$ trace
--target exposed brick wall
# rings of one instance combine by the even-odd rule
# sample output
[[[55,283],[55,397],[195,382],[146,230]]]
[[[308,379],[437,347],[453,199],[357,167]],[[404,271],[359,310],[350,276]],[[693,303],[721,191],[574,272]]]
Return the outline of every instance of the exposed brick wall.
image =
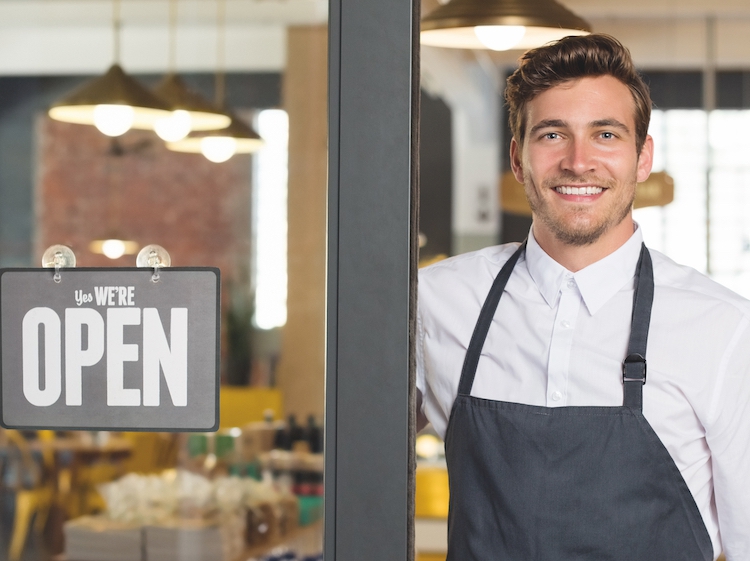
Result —
[[[138,242],[141,246],[151,243],[162,245],[169,251],[173,266],[211,266],[220,268],[222,277],[223,316],[225,316],[231,286],[242,286],[248,284],[251,240],[250,213],[251,161],[249,155],[237,155],[221,165],[210,162],[201,155],[170,152],[155,134],[143,131],[129,131],[118,140],[125,152],[120,156],[111,154],[112,140],[90,126],[59,123],[44,116],[37,120],[37,177],[35,183],[35,266],[39,266],[43,251],[50,245],[60,243],[72,247],[80,267],[135,267],[135,255],[127,255],[115,260],[89,252],[89,241],[117,235]]]
[[[211,163],[200,155],[170,152],[152,132],[130,131],[119,139],[125,154],[117,156],[111,154],[111,140],[89,126],[60,123],[44,117],[39,122],[36,193],[36,252],[40,257],[45,248],[54,243],[63,243],[74,248],[79,266],[135,266],[134,256],[125,256],[115,261],[88,251],[89,241],[117,232],[142,244],[157,243],[169,250],[174,266],[218,266],[227,276],[235,276],[238,265],[248,263],[250,247],[250,193],[251,167],[249,155],[239,155],[222,164]]]

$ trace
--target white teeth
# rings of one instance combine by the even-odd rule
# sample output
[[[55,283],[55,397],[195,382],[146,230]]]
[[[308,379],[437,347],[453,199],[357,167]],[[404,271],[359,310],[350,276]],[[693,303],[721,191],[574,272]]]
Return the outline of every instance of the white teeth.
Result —
[[[593,195],[601,193],[604,189],[600,187],[594,187],[590,186],[584,187],[579,187],[561,186],[555,188],[555,191],[561,194],[570,195]]]

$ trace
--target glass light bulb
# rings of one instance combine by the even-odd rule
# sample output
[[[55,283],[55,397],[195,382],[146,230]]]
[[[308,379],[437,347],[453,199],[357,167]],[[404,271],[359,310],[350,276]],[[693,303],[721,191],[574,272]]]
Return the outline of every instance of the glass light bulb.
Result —
[[[154,129],[157,135],[163,140],[167,142],[175,142],[181,140],[186,137],[191,130],[192,124],[192,120],[189,112],[185,110],[176,110],[171,113],[169,117],[162,118],[157,120],[154,125]]]
[[[102,244],[102,253],[107,257],[111,259],[117,259],[123,256],[126,250],[125,244],[122,240],[116,239],[107,239]]]
[[[236,150],[236,141],[233,137],[209,136],[201,139],[201,153],[209,160],[215,163],[220,163],[226,161],[232,157]]]
[[[482,44],[489,49],[497,51],[501,51],[508,50],[516,46],[524,37],[526,30],[525,26],[478,26],[473,29],[477,37]]]
[[[130,129],[134,120],[134,111],[132,107],[127,105],[110,105],[104,104],[95,106],[93,116],[94,124],[99,131],[108,136],[114,137],[122,135]]]

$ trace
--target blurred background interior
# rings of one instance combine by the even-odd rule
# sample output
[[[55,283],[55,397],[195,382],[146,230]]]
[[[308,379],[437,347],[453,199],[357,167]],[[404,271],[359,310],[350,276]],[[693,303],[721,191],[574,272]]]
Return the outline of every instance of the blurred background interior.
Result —
[[[45,247],[62,243],[74,249],[80,267],[134,266],[138,249],[153,242],[168,249],[174,266],[215,266],[222,272],[221,430],[214,434],[3,431],[0,458],[0,559],[136,561],[147,559],[317,559],[322,549],[322,432],[324,380],[327,123],[327,2],[323,0],[0,0],[0,267],[38,267]],[[650,129],[657,145],[653,179],[639,187],[635,215],[650,246],[706,273],[747,297],[750,293],[750,139],[743,126],[750,123],[750,5],[744,0],[630,0],[565,0],[564,4],[597,31],[611,33],[628,46],[651,88],[655,106]],[[527,236],[531,218],[520,187],[507,175],[509,136],[502,98],[505,77],[513,70],[521,50],[458,49],[422,46],[420,245],[422,263]],[[416,545],[421,561],[444,559],[448,489],[441,444],[428,430],[418,442]],[[133,113],[92,109],[113,104],[112,94],[132,96]],[[217,131],[204,123],[218,116],[233,124]],[[423,0],[423,14],[431,14],[442,2]]]

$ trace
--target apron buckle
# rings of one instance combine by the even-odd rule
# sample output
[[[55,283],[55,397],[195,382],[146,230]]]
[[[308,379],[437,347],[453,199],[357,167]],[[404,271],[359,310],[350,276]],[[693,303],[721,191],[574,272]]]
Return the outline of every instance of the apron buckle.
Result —
[[[646,382],[646,361],[645,357],[637,353],[634,353],[627,356],[623,362],[623,382],[640,382],[644,385]],[[642,377],[638,375],[642,373]]]

